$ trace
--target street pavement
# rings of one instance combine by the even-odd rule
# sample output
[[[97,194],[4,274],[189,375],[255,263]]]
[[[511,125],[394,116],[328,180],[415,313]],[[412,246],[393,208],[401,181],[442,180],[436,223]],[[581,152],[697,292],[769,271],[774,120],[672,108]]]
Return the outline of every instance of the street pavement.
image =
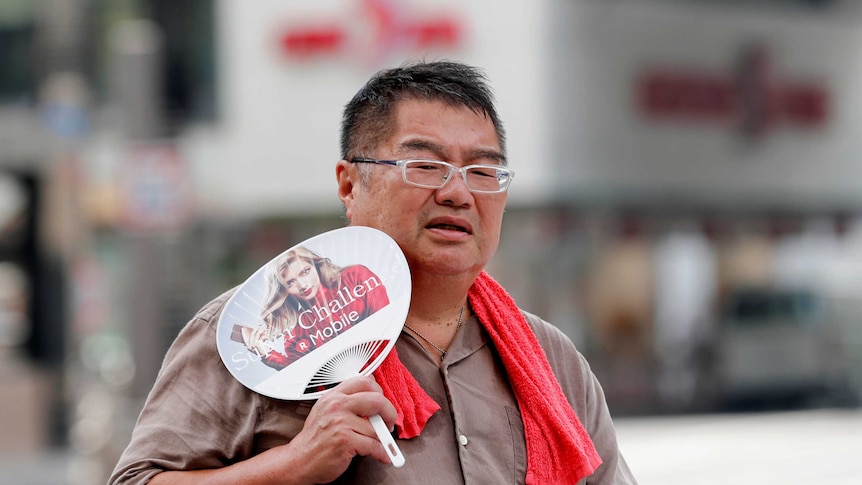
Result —
[[[61,450],[56,450],[35,454],[21,455],[17,454],[7,455],[0,455],[0,485],[77,485],[73,478],[74,474],[73,459],[69,452]]]
[[[810,410],[806,411],[659,417],[619,418],[615,420],[621,449],[641,485],[783,485],[797,483],[824,485],[862,485],[862,409],[849,410]],[[67,453],[55,451],[40,455],[21,457],[0,456],[0,485],[88,485],[81,462]]]
[[[623,418],[615,420],[621,449],[640,485],[781,485],[796,483],[824,485],[862,485],[862,409],[848,410],[814,410],[787,412],[665,417]]]

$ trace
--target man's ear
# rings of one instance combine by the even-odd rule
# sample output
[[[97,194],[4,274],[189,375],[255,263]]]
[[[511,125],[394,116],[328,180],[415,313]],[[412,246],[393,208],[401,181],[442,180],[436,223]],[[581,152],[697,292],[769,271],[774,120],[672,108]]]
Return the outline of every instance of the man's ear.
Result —
[[[336,178],[338,186],[338,197],[342,202],[346,210],[346,217],[350,220],[350,210],[355,197],[354,191],[358,189],[359,183],[358,179],[359,175],[358,171],[355,165],[345,160],[340,160],[336,165]]]

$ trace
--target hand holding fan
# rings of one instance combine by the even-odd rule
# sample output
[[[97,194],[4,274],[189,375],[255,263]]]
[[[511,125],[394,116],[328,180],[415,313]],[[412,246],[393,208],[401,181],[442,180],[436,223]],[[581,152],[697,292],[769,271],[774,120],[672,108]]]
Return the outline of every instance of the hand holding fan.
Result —
[[[241,285],[227,303],[218,323],[217,340],[220,356],[231,374],[247,387],[269,397],[288,400],[315,399],[350,376],[370,374],[377,368],[394,345],[404,325],[411,298],[411,279],[406,259],[394,240],[377,229],[356,226],[342,228],[315,236],[287,250],[259,269]],[[395,467],[403,465],[404,459],[381,417],[377,415],[368,418]]]

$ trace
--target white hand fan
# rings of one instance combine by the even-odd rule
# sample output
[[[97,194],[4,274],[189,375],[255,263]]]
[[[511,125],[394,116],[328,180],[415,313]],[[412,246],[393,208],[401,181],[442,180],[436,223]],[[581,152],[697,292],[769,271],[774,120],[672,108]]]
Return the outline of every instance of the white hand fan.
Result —
[[[289,400],[315,399],[345,379],[357,375],[368,375],[376,369],[394,345],[404,325],[411,299],[411,279],[406,259],[397,244],[387,234],[372,228],[357,226],[338,229],[311,238],[287,250],[259,269],[241,285],[228,301],[218,323],[217,342],[221,358],[232,375],[248,388],[273,398]],[[369,418],[394,466],[402,466],[405,460],[380,416],[376,415]]]

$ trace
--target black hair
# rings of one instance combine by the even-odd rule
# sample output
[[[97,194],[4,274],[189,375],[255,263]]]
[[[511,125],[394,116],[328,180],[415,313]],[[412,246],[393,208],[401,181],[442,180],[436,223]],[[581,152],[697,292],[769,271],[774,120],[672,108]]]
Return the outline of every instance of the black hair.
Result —
[[[344,109],[341,130],[341,157],[345,159],[372,150],[382,141],[388,138],[394,128],[393,113],[397,102],[406,99],[416,99],[432,101],[442,101],[452,106],[464,106],[490,119],[495,129],[501,149],[505,155],[505,132],[495,106],[493,94],[488,85],[484,72],[477,68],[462,63],[447,61],[424,62],[420,61],[395,68],[379,71],[358,91]]]

